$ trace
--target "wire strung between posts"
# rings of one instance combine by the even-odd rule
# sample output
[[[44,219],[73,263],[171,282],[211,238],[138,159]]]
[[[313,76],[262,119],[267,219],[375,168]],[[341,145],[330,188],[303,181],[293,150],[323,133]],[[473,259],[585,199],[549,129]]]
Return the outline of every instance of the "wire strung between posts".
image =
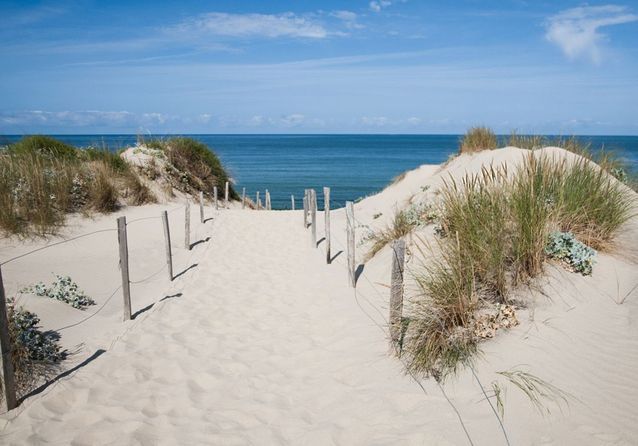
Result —
[[[162,272],[167,266],[165,263],[164,266],[157,271],[153,273],[147,277],[143,279],[137,281],[129,280],[129,283],[132,284],[140,284],[145,282],[156,276]]]
[[[34,253],[62,244],[79,239],[81,238],[99,233],[117,231],[117,229],[106,229],[102,230],[99,230],[84,234],[79,235],[71,238],[62,240],[33,250],[28,252],[9,259],[1,263],[0,265],[4,265],[11,262]]]
[[[95,312],[91,314],[87,317],[75,323],[59,328],[53,331],[59,332],[69,328],[77,326],[87,321],[100,312],[113,297],[122,287],[120,284],[111,294],[100,307]]]

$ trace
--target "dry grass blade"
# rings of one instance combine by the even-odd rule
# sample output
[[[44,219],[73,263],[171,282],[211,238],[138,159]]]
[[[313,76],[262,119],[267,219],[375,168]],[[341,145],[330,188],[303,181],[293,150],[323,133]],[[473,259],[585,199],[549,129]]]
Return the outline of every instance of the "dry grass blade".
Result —
[[[497,138],[493,131],[486,127],[473,127],[468,130],[461,140],[459,148],[459,153],[471,153],[486,150],[496,149],[498,145]]]
[[[525,394],[537,410],[542,414],[550,414],[551,412],[547,403],[554,403],[560,408],[562,403],[568,406],[570,395],[557,387],[528,372],[517,369],[498,372],[497,373],[505,377]]]

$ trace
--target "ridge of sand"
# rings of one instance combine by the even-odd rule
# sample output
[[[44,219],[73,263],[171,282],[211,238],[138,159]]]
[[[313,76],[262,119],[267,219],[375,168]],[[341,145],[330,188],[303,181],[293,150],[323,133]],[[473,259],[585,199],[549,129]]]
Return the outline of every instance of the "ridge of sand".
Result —
[[[503,434],[478,382],[489,392],[494,381],[506,389],[504,425],[512,444],[632,444],[638,436],[635,406],[638,392],[634,377],[638,362],[638,269],[636,264],[617,256],[599,254],[592,277],[582,277],[550,264],[537,292],[529,292],[530,308],[519,313],[521,325],[481,345],[484,353],[475,365],[476,377],[467,368],[441,388],[432,379],[422,380],[423,390],[404,372],[400,361],[389,356],[384,330],[387,311],[390,256],[386,248],[366,264],[355,294],[347,285],[344,254],[338,254],[332,265],[326,265],[323,250],[310,247],[310,234],[303,228],[301,211],[206,211],[214,219],[197,227],[198,238],[211,240],[200,244],[190,253],[177,251],[181,271],[190,264],[197,264],[171,284],[163,277],[151,288],[139,288],[133,299],[138,309],[155,302],[154,306],[126,325],[119,322],[119,296],[86,328],[63,334],[63,343],[91,339],[84,351],[103,347],[107,352],[28,400],[18,409],[0,417],[0,441],[4,444],[299,444],[468,444],[465,428],[475,445],[505,444]],[[522,150],[510,148],[456,158],[444,168],[425,166],[408,173],[402,181],[354,206],[359,221],[377,224],[372,215],[382,209],[384,216],[416,195],[429,197],[448,172],[457,176],[497,159],[515,163]],[[96,243],[85,249],[78,243],[46,255],[37,262],[27,259],[4,274],[24,281],[59,259],[69,259],[69,264],[55,267],[68,272],[84,265],[77,278],[85,288],[113,281],[118,269],[100,271],[91,261],[112,245]],[[520,391],[495,372],[521,366],[572,395],[567,406],[548,405],[552,414],[541,416]],[[151,273],[164,256],[159,223],[155,220],[139,221],[137,271]],[[332,212],[333,254],[343,249],[345,237],[343,209]],[[46,302],[50,325],[70,311],[57,302]],[[82,220],[70,232],[112,225],[113,216],[89,222]],[[137,218],[159,213],[159,205],[126,210]],[[175,239],[180,244],[180,211],[175,211]],[[2,259],[25,248],[2,246]],[[324,232],[319,212],[319,239]],[[9,279],[7,287],[15,287],[17,279]]]

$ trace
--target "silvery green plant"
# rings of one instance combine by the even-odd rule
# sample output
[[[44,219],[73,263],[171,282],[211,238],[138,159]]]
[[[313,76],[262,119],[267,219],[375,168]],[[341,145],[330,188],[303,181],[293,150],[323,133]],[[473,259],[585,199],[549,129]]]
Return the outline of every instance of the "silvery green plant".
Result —
[[[545,248],[545,252],[549,257],[564,261],[569,264],[574,271],[579,272],[584,275],[591,275],[596,251],[590,247],[577,240],[571,232],[561,232],[557,231],[550,234]]]
[[[438,212],[434,208],[432,204],[421,202],[410,205],[410,207],[403,211],[405,217],[408,224],[414,227],[419,227],[431,223],[439,218]]]
[[[20,307],[10,312],[12,317],[11,320],[16,339],[28,352],[29,359],[42,362],[58,362],[66,357],[66,353],[62,351],[58,343],[55,335],[51,332],[42,332],[37,327],[40,321],[39,317],[34,313],[28,311]]]
[[[21,292],[34,294],[38,296],[52,298],[66,303],[77,309],[83,309],[88,306],[96,304],[93,299],[86,295],[84,291],[80,290],[78,284],[73,281],[69,276],[61,276],[56,274],[56,279],[49,288],[44,283],[40,282],[32,286],[22,289]]]

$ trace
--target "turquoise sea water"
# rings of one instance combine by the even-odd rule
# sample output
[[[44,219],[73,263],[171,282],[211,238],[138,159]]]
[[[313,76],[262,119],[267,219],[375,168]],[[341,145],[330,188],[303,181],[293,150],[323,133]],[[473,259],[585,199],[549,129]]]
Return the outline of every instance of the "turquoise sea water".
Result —
[[[439,164],[457,151],[460,135],[185,135],[197,139],[210,146],[220,157],[235,181],[237,190],[241,193],[241,188],[246,187],[247,192],[252,198],[258,190],[262,195],[267,188],[271,193],[273,209],[290,209],[290,195],[294,193],[299,208],[304,188],[316,188],[320,197],[322,186],[330,186],[333,207],[343,206],[344,202],[375,193],[384,188],[396,175],[424,164]],[[638,136],[583,136],[577,138],[592,144],[592,148],[616,149],[634,170],[638,170]],[[133,145],[137,139],[137,135],[53,135],[59,139],[78,147],[97,146],[114,150]],[[0,144],[16,141],[21,136],[0,136]],[[166,135],[153,135],[161,139]]]

